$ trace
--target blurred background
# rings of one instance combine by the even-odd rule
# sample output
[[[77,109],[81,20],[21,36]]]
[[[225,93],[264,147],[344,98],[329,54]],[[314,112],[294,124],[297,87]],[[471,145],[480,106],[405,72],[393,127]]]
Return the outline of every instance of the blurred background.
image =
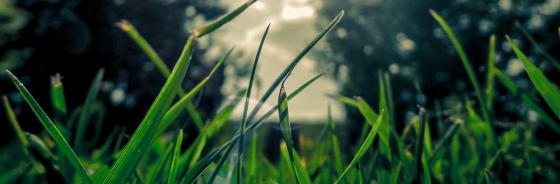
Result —
[[[463,108],[455,106],[466,97],[474,95],[458,57],[445,34],[429,14],[430,9],[438,11],[448,22],[459,38],[474,65],[479,79],[484,79],[489,36],[495,34],[497,38],[497,66],[515,78],[520,87],[530,87],[521,62],[515,58],[503,35],[509,35],[547,74],[554,83],[560,82],[559,74],[550,69],[560,54],[559,22],[560,0],[503,0],[481,1],[453,0],[447,1],[425,0],[334,0],[324,1],[302,0],[260,0],[236,19],[215,33],[202,39],[196,51],[183,88],[189,89],[206,75],[215,62],[230,48],[235,46],[234,56],[204,90],[196,102],[204,119],[212,114],[226,100],[247,85],[252,62],[260,39],[267,24],[271,22],[271,29],[262,54],[257,74],[257,95],[265,89],[300,50],[342,9],[347,13],[339,25],[305,57],[287,82],[287,90],[291,91],[317,74],[327,72],[325,76],[290,103],[290,119],[304,126],[324,123],[327,117],[327,105],[332,105],[334,119],[348,127],[346,135],[359,135],[360,115],[354,110],[345,108],[325,95],[363,96],[370,104],[377,104],[377,77],[382,74],[391,77],[397,120],[400,128],[417,110],[417,104],[432,110],[437,104],[445,111],[457,111]],[[111,130],[118,126],[127,127],[130,134],[138,124],[164,82],[164,78],[129,37],[115,26],[116,22],[125,19],[131,22],[151,44],[169,66],[173,65],[191,29],[200,26],[245,2],[228,0],[0,0],[0,68],[10,70],[20,77],[41,104],[49,104],[50,77],[58,73],[62,74],[69,109],[73,109],[83,103],[90,84],[99,68],[106,71],[98,104],[105,107],[104,130]],[[498,84],[495,109],[497,125],[504,130],[510,127],[519,119],[537,120]],[[32,132],[41,130],[36,119],[3,72],[0,76],[0,93],[9,97],[25,129]],[[13,134],[2,111],[0,121],[0,140],[9,142]],[[531,35],[541,47],[535,47],[524,34]],[[539,136],[555,140],[544,128]],[[272,97],[267,106],[276,105],[276,99]],[[240,107],[232,120],[240,119]],[[278,117],[272,117],[268,120],[274,123]],[[553,56],[548,58],[542,51],[547,52]],[[49,113],[52,107],[43,105]]]

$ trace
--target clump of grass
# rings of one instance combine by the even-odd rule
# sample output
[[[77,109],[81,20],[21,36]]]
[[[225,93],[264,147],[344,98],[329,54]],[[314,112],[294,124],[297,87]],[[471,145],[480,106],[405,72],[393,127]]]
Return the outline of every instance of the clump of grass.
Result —
[[[205,26],[192,31],[174,67],[170,69],[135,27],[125,20],[117,24],[144,52],[166,80],[164,85],[130,139],[126,141],[123,128],[116,128],[101,142],[97,138],[87,139],[83,134],[89,126],[100,127],[102,122],[90,120],[95,116],[103,117],[103,112],[96,104],[97,94],[103,78],[103,69],[97,74],[80,109],[67,109],[61,77],[54,75],[51,85],[52,117],[46,113],[16,76],[7,71],[14,84],[49,136],[34,135],[23,131],[8,99],[4,97],[4,107],[10,124],[16,133],[18,149],[26,163],[0,176],[0,181],[34,183],[45,180],[72,183],[218,183],[228,181],[232,183],[405,183],[474,183],[513,182],[528,183],[536,181],[558,183],[555,146],[541,145],[536,138],[537,125],[523,118],[512,128],[498,134],[493,123],[501,118],[491,112],[496,91],[495,78],[524,105],[538,114],[540,122],[559,134],[560,100],[558,87],[547,78],[508,37],[509,44],[524,65],[530,80],[544,101],[516,85],[512,79],[495,66],[495,36],[490,37],[485,90],[476,77],[471,63],[451,28],[435,11],[429,11],[447,34],[458,54],[476,95],[476,106],[466,97],[458,102],[465,106],[461,111],[443,112],[439,109],[427,109],[420,107],[419,113],[413,115],[408,122],[397,122],[394,100],[389,75],[379,72],[379,103],[376,108],[360,97],[329,96],[336,101],[357,110],[363,117],[364,123],[357,146],[343,144],[336,133],[340,127],[331,117],[330,105],[327,109],[328,117],[319,140],[308,140],[304,143],[293,134],[289,110],[289,102],[324,74],[313,77],[288,94],[284,84],[303,57],[341,20],[344,12],[340,12],[283,70],[259,98],[257,105],[249,107],[248,99],[254,98],[253,84],[260,57],[270,26],[265,29],[254,60],[247,87],[236,94],[239,98],[228,103],[207,120],[201,118],[192,100],[227,61],[233,49],[224,54],[204,79],[191,89],[182,89],[181,84],[187,73],[191,55],[198,38],[210,34],[238,16],[256,1],[250,0],[238,8]],[[261,152],[261,139],[255,134],[269,116],[279,113],[279,126],[283,141],[279,146],[279,162],[273,162]],[[195,141],[188,145],[183,145],[184,131],[170,129],[182,112],[190,115],[197,130]],[[234,107],[243,102],[243,114],[237,132],[223,141],[217,137],[229,121]],[[263,102],[267,101],[279,87],[278,104],[259,117]],[[404,130],[397,129],[397,123],[405,123]],[[299,139],[302,146],[296,148],[295,141]],[[437,122],[430,118],[435,113]]]

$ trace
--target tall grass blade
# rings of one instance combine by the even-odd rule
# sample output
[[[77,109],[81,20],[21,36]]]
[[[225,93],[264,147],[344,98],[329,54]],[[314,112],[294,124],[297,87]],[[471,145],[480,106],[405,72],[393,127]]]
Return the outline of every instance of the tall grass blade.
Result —
[[[89,89],[84,102],[82,106],[75,134],[74,142],[73,146],[76,150],[79,153],[83,151],[84,140],[85,131],[91,119],[93,104],[97,97],[99,92],[104,73],[104,69],[100,69],[97,73]]]
[[[413,182],[419,182],[420,180],[420,176],[422,172],[422,168],[423,162],[422,156],[424,148],[425,128],[426,130],[425,110],[422,108],[420,108],[419,118],[420,128],[417,135],[417,141],[415,147],[415,157],[416,161],[415,178]]]
[[[7,69],[6,72],[23,97],[43,126],[48,133],[54,141],[58,149],[63,153],[65,157],[70,163],[74,168],[75,172],[81,177],[85,183],[92,183],[91,179],[88,175],[82,163],[75,153],[69,145],[67,141],[55,125],[44,111],[19,79],[9,71]]]
[[[146,115],[118,158],[105,178],[103,183],[124,183],[127,178],[121,177],[131,175],[142,157],[156,135],[160,123],[166,111],[169,107],[186,74],[192,52],[194,37],[190,36],[170,76],[148,111]]]
[[[226,24],[242,13],[244,11],[251,5],[257,1],[258,0],[249,0],[231,12],[219,18],[200,28],[195,29],[193,32],[194,36],[198,38],[212,32]]]
[[[533,84],[537,90],[544,99],[545,101],[556,115],[560,119],[560,91],[557,86],[554,85],[543,73],[540,69],[534,65],[509,37],[507,37],[508,41],[509,42],[518,58],[523,62],[526,71]]]
[[[491,123],[490,114],[485,102],[484,97],[472,66],[463,48],[455,35],[449,26],[446,22],[436,11],[430,10],[430,12],[433,17],[440,25],[446,33],[448,37],[451,41],[457,52],[458,53],[464,68],[466,70],[469,80],[473,87],[477,96],[478,101],[482,110],[483,116],[486,122]]]
[[[240,129],[240,137],[238,147],[237,171],[237,183],[243,183],[243,157],[245,149],[245,134],[247,123],[247,117],[249,102],[251,98],[251,94],[255,77],[256,71],[260,57],[261,52],[269,30],[271,24],[268,24],[262,37],[256,54],[251,73],[249,83],[246,94],[245,99],[241,124]]]
[[[488,71],[486,81],[486,105],[488,110],[491,111],[493,105],[494,87],[495,67],[495,45],[496,39],[495,35],[491,35],[489,42],[488,63]]]
[[[176,179],[177,179],[177,174],[179,169],[178,166],[178,162],[180,154],[182,141],[183,141],[183,130],[181,129],[178,134],[176,142],[174,146],[174,150],[171,158],[171,162],[167,179],[167,183],[170,184],[174,184]]]
[[[382,123],[383,115],[381,111],[380,114],[376,119],[374,123],[373,121],[372,127],[366,138],[355,155],[350,163],[346,168],[340,175],[336,181],[335,180],[335,184],[340,183],[349,170],[354,167],[361,158],[366,152],[372,144],[375,137]]]

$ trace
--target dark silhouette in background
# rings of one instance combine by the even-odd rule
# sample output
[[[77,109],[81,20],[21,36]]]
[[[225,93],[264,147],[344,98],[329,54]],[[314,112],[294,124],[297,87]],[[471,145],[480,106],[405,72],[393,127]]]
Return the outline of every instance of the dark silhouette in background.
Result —
[[[130,21],[153,46],[170,68],[174,65],[189,34],[185,27],[193,24],[195,17],[200,15],[206,19],[213,19],[224,13],[223,9],[216,6],[216,2],[203,0],[176,1],[170,0],[151,0],[141,1],[107,0],[83,1],[78,0],[60,1],[20,0],[15,2],[13,8],[23,13],[26,20],[20,30],[7,39],[0,43],[0,58],[6,55],[8,50],[28,49],[28,55],[23,56],[21,67],[10,68],[25,84],[41,105],[48,113],[52,112],[49,92],[50,77],[59,72],[62,76],[69,110],[73,110],[83,103],[88,89],[97,71],[103,67],[106,71],[98,100],[106,107],[106,114],[103,126],[103,132],[109,132],[117,126],[125,126],[129,135],[133,132],[164,83],[164,78],[132,40],[116,26],[117,22],[123,19]],[[38,132],[42,128],[28,107],[10,82],[2,75],[0,86],[0,93],[8,95],[25,131]],[[223,76],[219,71],[205,89],[199,105],[203,116],[210,114],[223,98],[220,92]],[[205,48],[197,48],[183,86],[188,90],[206,75],[216,61],[203,62]],[[5,143],[13,138],[13,132],[3,115],[0,131],[1,142]],[[185,12],[190,7],[190,13]]]

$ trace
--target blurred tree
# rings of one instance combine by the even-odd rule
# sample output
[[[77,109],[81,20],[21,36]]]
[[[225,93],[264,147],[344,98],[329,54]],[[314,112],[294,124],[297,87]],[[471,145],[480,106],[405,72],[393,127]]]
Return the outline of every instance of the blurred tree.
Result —
[[[480,83],[484,85],[488,48],[488,41],[491,34],[495,34],[498,38],[496,64],[513,76],[524,72],[520,63],[513,55],[509,46],[504,43],[504,35],[509,34],[549,73],[552,79],[558,80],[558,73],[551,70],[542,54],[537,54],[535,49],[514,25],[514,21],[519,21],[545,50],[557,57],[560,49],[560,40],[558,36],[558,22],[560,22],[560,2],[556,0],[531,1],[527,0],[472,1],[460,0],[446,1],[384,0],[334,0],[323,1],[319,9],[324,21],[331,15],[342,9],[348,13],[328,40],[330,52],[322,56],[325,63],[335,71],[332,76],[343,83],[341,94],[349,96],[361,96],[370,102],[376,102],[378,94],[377,76],[379,71],[386,71],[391,75],[395,102],[397,122],[404,122],[410,113],[416,113],[416,103],[432,109],[436,100],[441,102],[448,109],[450,99],[463,99],[463,95],[474,96],[471,85],[467,80],[467,76],[452,45],[443,31],[429,13],[429,8],[438,11],[448,22],[460,40],[474,66]],[[505,121],[517,118],[526,113],[526,109],[516,108],[520,106],[507,105],[505,101],[517,101],[512,97],[508,98],[500,97],[497,106],[496,113],[508,113],[512,119],[502,115]],[[348,117],[354,120],[360,116],[350,109]],[[527,77],[521,77],[519,82],[527,84]]]

